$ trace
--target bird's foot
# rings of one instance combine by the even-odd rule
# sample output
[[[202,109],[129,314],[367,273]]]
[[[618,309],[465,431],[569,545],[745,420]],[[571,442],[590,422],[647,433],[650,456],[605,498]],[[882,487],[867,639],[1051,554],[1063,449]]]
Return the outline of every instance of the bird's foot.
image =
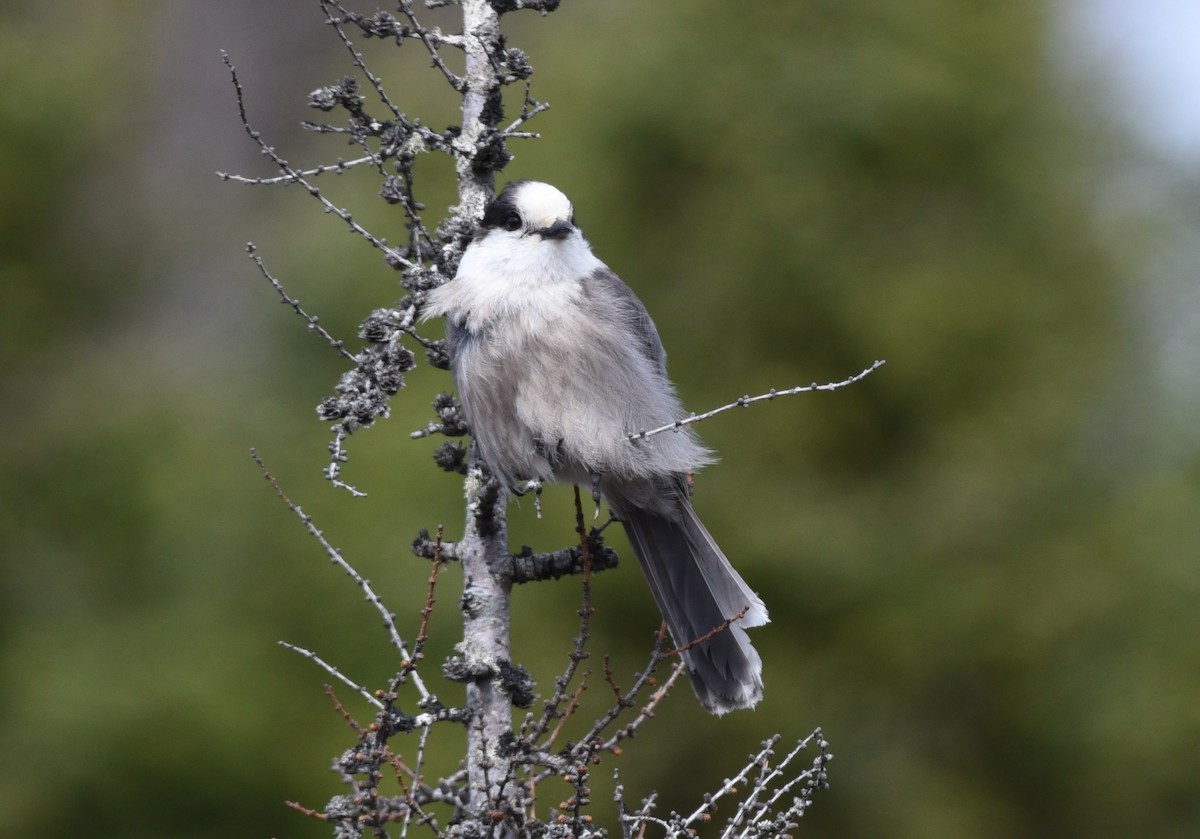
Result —
[[[593,521],[598,520],[601,509],[600,505],[601,501],[601,483],[602,475],[599,473],[592,473],[591,478],[591,492],[595,507]]]
[[[528,480],[517,484],[512,487],[513,493],[519,497],[523,496],[531,492],[534,492],[534,503],[536,516],[539,520],[542,514],[541,503],[541,495],[543,487],[543,483],[539,480]]]

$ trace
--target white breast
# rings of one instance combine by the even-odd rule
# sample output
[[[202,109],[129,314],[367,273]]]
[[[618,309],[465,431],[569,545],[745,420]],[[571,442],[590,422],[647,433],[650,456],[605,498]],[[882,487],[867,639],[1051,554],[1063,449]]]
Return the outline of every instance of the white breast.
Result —
[[[470,245],[464,255],[454,279],[430,293],[423,318],[442,316],[461,321],[470,332],[509,319],[517,319],[509,326],[537,331],[579,300],[581,295],[580,281],[603,266],[580,236],[574,235],[563,241],[544,240],[535,235],[523,236],[490,235]]]

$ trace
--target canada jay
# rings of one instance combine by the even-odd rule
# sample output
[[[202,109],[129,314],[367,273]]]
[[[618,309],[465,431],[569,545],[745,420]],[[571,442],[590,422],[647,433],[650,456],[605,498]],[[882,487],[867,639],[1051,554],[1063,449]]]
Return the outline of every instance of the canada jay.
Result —
[[[709,636],[682,654],[703,707],[716,714],[753,706],[762,696],[761,661],[744,631],[769,621],[765,605],[736,572],[694,512],[689,499],[688,474],[713,460],[688,428],[631,441],[630,434],[671,423],[685,415],[666,372],[666,355],[651,317],[632,291],[594,255],[574,222],[572,204],[560,190],[538,181],[513,181],[487,206],[477,233],[463,255],[455,277],[429,294],[423,318],[446,317],[453,371],[462,406],[480,457],[496,477],[515,490],[557,479],[598,490],[626,530],[675,644],[682,647]]]

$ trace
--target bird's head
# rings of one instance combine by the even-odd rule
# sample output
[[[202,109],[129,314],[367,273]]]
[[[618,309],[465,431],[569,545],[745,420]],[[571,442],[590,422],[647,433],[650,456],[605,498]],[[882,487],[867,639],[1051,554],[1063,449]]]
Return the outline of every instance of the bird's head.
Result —
[[[480,224],[479,237],[506,237],[514,239],[535,236],[543,240],[565,240],[579,233],[574,221],[574,211],[571,202],[560,190],[546,183],[528,180],[516,180],[508,183],[492,202],[488,204]]]

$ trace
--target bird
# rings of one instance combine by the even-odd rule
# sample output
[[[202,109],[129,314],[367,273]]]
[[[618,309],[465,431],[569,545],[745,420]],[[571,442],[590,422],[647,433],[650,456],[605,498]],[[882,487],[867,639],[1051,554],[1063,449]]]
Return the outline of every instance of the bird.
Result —
[[[421,318],[446,320],[450,367],[477,458],[516,495],[553,481],[590,487],[623,525],[702,707],[717,715],[754,706],[763,695],[762,663],[745,630],[768,623],[767,607],[731,564],[692,508],[691,474],[716,459],[688,426],[636,440],[637,432],[673,423],[685,415],[667,371],[666,354],[653,320],[633,291],[594,254],[575,221],[573,203],[556,187],[535,180],[513,180],[489,202],[452,278],[428,293]]]

